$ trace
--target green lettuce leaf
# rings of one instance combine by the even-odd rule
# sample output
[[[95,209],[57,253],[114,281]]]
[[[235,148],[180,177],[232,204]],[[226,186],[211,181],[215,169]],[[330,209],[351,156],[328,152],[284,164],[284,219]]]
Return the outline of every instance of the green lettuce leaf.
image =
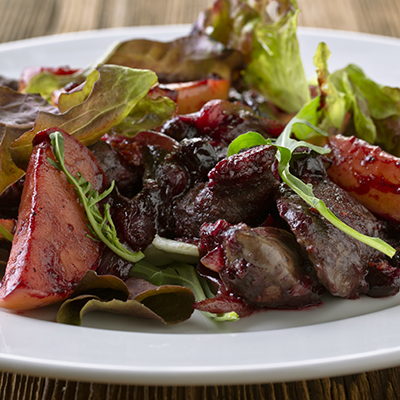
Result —
[[[347,69],[352,67],[349,66],[332,74],[332,78],[335,84],[335,87],[345,95],[346,102],[346,106],[352,117],[356,136],[372,144],[376,142],[377,133],[375,125],[370,114],[368,102],[359,86],[354,85],[348,73]]]
[[[297,27],[297,17],[299,10],[295,0],[281,0],[277,1],[265,0],[250,3],[244,0],[231,1],[225,0],[217,0],[212,8],[203,14],[194,26],[193,33],[203,32],[208,34],[215,39],[242,52],[248,65],[243,72],[243,79],[246,85],[256,90],[281,109],[289,113],[297,113],[310,98],[309,88],[300,56],[299,47],[296,31]]]
[[[347,111],[347,106],[345,94],[338,90],[333,81],[328,69],[328,60],[331,54],[326,44],[322,42],[318,46],[313,60],[316,68],[318,79],[320,83],[321,93],[321,109],[320,120],[317,122],[319,127],[331,134],[338,133],[343,129],[343,127]]]
[[[368,78],[362,69],[355,65],[351,64],[346,67],[333,73],[332,79],[337,89],[343,92],[346,98],[348,109],[352,116],[351,123],[348,127],[348,134],[353,134],[359,138],[365,140],[370,143],[379,145],[386,151],[399,155],[397,150],[400,132],[400,89],[381,85]],[[393,122],[397,125],[395,130],[391,129]]]
[[[378,145],[384,150],[400,157],[400,89],[381,85],[368,78],[362,69],[352,63],[344,68],[330,74],[328,70],[328,60],[331,53],[325,43],[320,43],[314,57],[314,63],[316,67],[320,94],[304,106],[298,114],[299,118],[306,120],[332,135],[342,133],[349,136],[353,135],[372,144]],[[293,131],[298,139],[307,140],[314,136],[313,130],[301,125],[293,126]]]
[[[244,76],[244,81],[249,85],[257,90],[281,109],[289,113],[297,113],[310,98],[309,88],[300,55],[296,31],[297,27],[297,17],[299,10],[294,0],[283,0],[276,2],[265,0],[259,2],[260,10],[265,10],[261,14],[261,21],[254,27],[253,46],[251,61],[247,66]],[[268,5],[273,5],[277,15],[267,14]]]
[[[143,99],[141,99],[124,120],[114,128],[114,132],[129,137],[135,136],[137,133],[149,130],[154,129],[160,126],[174,115],[177,105],[174,101],[166,97],[160,97],[153,99],[146,95]]]
[[[52,93],[56,90],[58,90],[64,87],[71,82],[82,82],[85,78],[81,72],[77,72],[73,74],[59,74],[53,73],[50,68],[50,71],[44,70],[35,75],[28,81],[26,87],[21,91],[24,93],[29,93],[38,94],[51,103]]]
[[[10,149],[13,160],[22,169],[26,168],[32,149],[32,138],[40,131],[52,127],[58,127],[73,135],[85,145],[91,145],[112,128],[121,123],[137,104],[145,97],[149,90],[157,81],[157,77],[154,72],[145,70],[138,70],[112,65],[101,65],[90,74],[82,90],[69,94],[63,94],[60,98],[60,108],[67,111],[60,114],[43,111],[39,113],[33,128],[13,142]]]
[[[239,50],[245,57],[246,62],[250,59],[250,54],[252,50],[252,41],[254,25],[258,23],[260,18],[259,12],[249,5],[247,1],[216,0],[211,8],[204,10],[199,16],[192,29],[192,35],[202,34],[206,34],[219,42],[223,43],[226,47]]]

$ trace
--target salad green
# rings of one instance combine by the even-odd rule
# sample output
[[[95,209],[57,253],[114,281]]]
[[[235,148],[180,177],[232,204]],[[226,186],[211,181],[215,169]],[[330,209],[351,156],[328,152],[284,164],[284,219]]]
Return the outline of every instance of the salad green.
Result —
[[[120,124],[147,94],[150,89],[157,81],[157,77],[154,72],[146,70],[135,70],[130,68],[111,65],[101,65],[89,75],[81,91],[61,95],[59,102],[60,113],[40,111],[32,129],[26,132],[11,144],[10,149],[14,162],[22,168],[26,168],[32,149],[32,138],[40,131],[49,127],[58,127],[67,131],[74,136],[84,144],[89,145],[94,143],[114,126]]]
[[[214,293],[211,289],[209,283],[203,278],[198,275],[194,266],[189,264],[176,262],[169,264],[164,267],[156,267],[142,259],[133,267],[130,273],[130,276],[143,277],[148,281],[158,286],[163,285],[179,285],[191,289],[195,297],[196,302],[198,302],[205,299],[214,297]],[[236,312],[232,311],[232,312],[217,314],[208,312],[201,312],[207,317],[217,322],[232,321],[237,321],[239,317]]]
[[[197,28],[229,47],[240,50],[244,55],[247,64],[242,73],[245,84],[259,92],[281,109],[289,113],[297,113],[310,99],[309,86],[304,71],[300,55],[296,31],[297,27],[297,17],[299,10],[295,0],[282,0],[274,2],[263,0],[254,2],[252,7],[247,1],[238,1],[218,0],[212,9],[207,11],[205,20],[199,27],[199,21]]]
[[[298,115],[331,134],[344,133],[349,136],[353,135],[370,143],[378,145],[384,150],[396,156],[400,155],[399,131],[400,115],[400,92],[399,88],[393,88],[381,85],[368,78],[362,69],[354,64],[350,64],[343,69],[330,73],[328,69],[328,60],[331,53],[325,43],[320,43],[314,57],[319,86],[319,95],[304,106]],[[303,128],[294,128],[296,136],[305,139],[309,138],[312,132]]]

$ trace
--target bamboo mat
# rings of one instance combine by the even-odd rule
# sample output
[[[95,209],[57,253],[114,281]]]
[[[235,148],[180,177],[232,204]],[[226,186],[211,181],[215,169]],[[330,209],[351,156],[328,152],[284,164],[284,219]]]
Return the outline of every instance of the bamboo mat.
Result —
[[[121,400],[127,399],[154,400],[203,400],[207,399],[224,400],[321,400],[400,399],[400,367],[384,370],[339,377],[296,382],[233,386],[181,387],[160,387],[113,385],[70,381],[14,374],[7,371],[0,373],[0,400],[12,400],[16,399],[31,400]],[[174,24],[189,23],[193,22],[199,12],[211,3],[212,1],[190,0],[8,0],[0,0],[0,43],[33,37],[68,32],[127,26]],[[400,0],[297,0],[302,12],[299,17],[299,25],[364,32],[389,36],[400,37]]]

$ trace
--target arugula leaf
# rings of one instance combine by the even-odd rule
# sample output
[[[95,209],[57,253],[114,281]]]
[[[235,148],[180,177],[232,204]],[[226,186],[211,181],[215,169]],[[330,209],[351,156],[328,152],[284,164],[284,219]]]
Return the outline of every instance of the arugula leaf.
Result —
[[[112,191],[114,187],[114,181],[109,188],[101,194],[88,182],[79,174],[77,179],[66,168],[64,160],[64,140],[60,132],[57,131],[50,134],[51,143],[53,147],[53,151],[56,161],[48,159],[50,163],[58,169],[64,172],[69,182],[74,186],[79,199],[85,210],[86,215],[91,226],[92,231],[96,239],[100,240],[116,254],[130,262],[136,262],[145,256],[140,252],[132,252],[122,245],[118,239],[116,230],[111,217],[109,204],[104,204],[104,216],[102,216],[97,205],[107,197]]]
[[[381,239],[367,236],[360,233],[350,227],[341,221],[328,209],[323,201],[314,196],[311,184],[306,184],[290,173],[290,162],[295,149],[305,146],[321,154],[329,153],[330,149],[317,146],[304,141],[299,141],[291,138],[292,128],[294,124],[304,124],[324,136],[328,135],[324,131],[313,125],[308,121],[295,117],[289,122],[280,136],[274,141],[270,139],[265,139],[254,131],[240,136],[231,143],[228,150],[228,156],[236,153],[242,149],[262,144],[267,145],[272,145],[277,147],[278,170],[282,180],[293,190],[307,203],[314,208],[333,225],[350,236],[374,248],[391,257],[396,253],[396,250]],[[243,143],[247,147],[242,147]]]
[[[143,277],[153,284],[158,286],[163,285],[179,285],[187,287],[193,291],[196,302],[209,298],[214,296],[206,280],[197,274],[195,268],[191,265],[183,263],[172,263],[163,268],[158,268],[143,260],[141,260],[135,264],[130,273],[130,276]],[[235,321],[239,319],[239,316],[234,312],[219,314],[215,314],[207,312],[201,312],[206,316],[212,320],[220,322],[227,321]]]

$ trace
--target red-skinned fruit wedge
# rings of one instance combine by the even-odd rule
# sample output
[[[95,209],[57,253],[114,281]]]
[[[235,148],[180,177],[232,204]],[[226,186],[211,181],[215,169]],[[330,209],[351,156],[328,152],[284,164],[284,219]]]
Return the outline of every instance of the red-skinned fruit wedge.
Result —
[[[54,158],[48,134],[54,131],[60,131],[64,137],[65,155],[65,163],[69,171],[75,176],[79,171],[97,190],[102,191],[107,185],[106,178],[101,168],[88,149],[73,137],[59,129],[52,128],[38,133],[34,140],[34,146],[28,167],[19,210],[19,214],[9,259],[0,289],[0,308],[19,311],[32,309],[67,299],[76,285],[87,271],[95,268],[103,245],[88,237],[87,219],[73,187],[67,180],[65,174],[49,164],[48,157]]]
[[[400,222],[400,159],[383,151],[380,147],[373,146],[362,140],[352,137],[345,137],[341,135],[329,137],[329,147],[333,150],[331,155],[333,163],[327,170],[329,177],[337,184],[347,191],[362,204],[372,212],[385,218]]]
[[[199,111],[208,101],[215,99],[222,99],[227,100],[229,95],[230,81],[223,79],[210,79],[212,78],[191,82],[164,84],[160,85],[152,90],[149,95],[154,98],[160,95],[166,96],[172,98],[177,104],[177,114],[187,114]]]

